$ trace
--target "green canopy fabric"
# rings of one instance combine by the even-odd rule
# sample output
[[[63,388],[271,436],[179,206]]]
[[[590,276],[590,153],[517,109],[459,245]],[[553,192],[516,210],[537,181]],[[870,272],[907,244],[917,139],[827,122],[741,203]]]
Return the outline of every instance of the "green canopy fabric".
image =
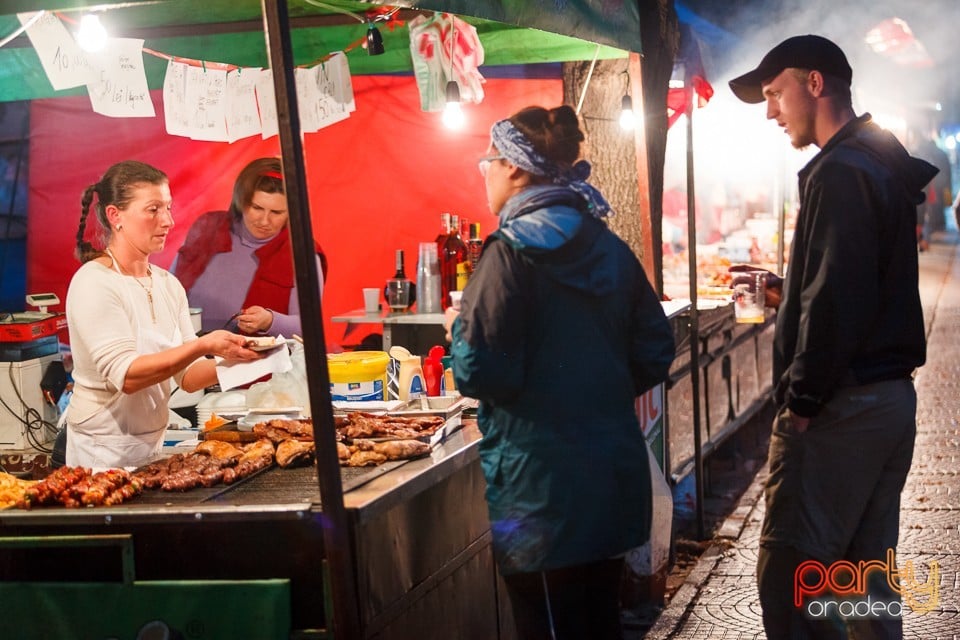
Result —
[[[476,28],[485,52],[485,66],[616,58],[640,49],[638,7],[632,0],[484,0],[430,0],[417,8],[457,13]],[[116,5],[100,14],[102,21],[112,36],[143,38],[145,47],[167,55],[249,67],[268,66],[259,0],[138,0],[119,2],[108,0],[6,0],[0,20],[0,42],[21,27],[16,13],[40,10],[63,10],[67,19],[79,18],[78,7]],[[365,35],[366,26],[343,12],[359,16],[378,5],[346,1],[289,0],[293,46],[296,64],[309,65],[331,52],[343,50]],[[23,100],[84,93],[84,88],[55,92],[49,82],[37,55],[24,35],[0,48],[0,101]],[[371,57],[360,47],[351,51],[348,58],[352,74],[381,74],[412,70],[407,27],[379,23],[386,53]],[[161,88],[167,60],[145,53],[144,60],[149,88]],[[317,24],[332,16],[340,18],[337,24]],[[388,6],[403,6],[410,3],[393,3]]]

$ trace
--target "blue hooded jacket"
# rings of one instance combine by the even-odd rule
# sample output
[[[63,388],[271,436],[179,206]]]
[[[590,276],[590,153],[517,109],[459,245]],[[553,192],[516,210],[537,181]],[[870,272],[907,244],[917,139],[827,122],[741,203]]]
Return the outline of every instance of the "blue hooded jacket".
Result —
[[[556,186],[535,186],[511,198],[501,213],[500,228],[488,238],[480,261],[463,294],[460,315],[452,327],[453,371],[460,392],[481,400],[478,421],[484,436],[480,446],[496,558],[502,573],[529,572],[582,564],[613,557],[647,541],[651,522],[651,494],[647,452],[634,410],[634,398],[666,379],[675,351],[674,337],[656,295],[634,253],[603,222],[584,212],[584,200],[572,190]]]

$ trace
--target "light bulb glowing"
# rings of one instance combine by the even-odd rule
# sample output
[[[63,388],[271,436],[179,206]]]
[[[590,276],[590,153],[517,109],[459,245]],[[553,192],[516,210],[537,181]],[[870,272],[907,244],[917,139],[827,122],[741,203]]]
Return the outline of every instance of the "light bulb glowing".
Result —
[[[625,95],[622,99],[621,113],[619,119],[620,128],[625,131],[631,131],[635,129],[636,125],[636,117],[632,105],[632,100],[629,95]]]
[[[77,36],[77,41],[79,45],[84,51],[91,52],[99,51],[105,47],[107,39],[107,33],[100,21],[98,16],[94,14],[86,14],[81,18],[80,27]]]
[[[452,129],[461,129],[465,122],[465,117],[461,105],[459,88],[456,82],[451,80],[447,84],[445,90],[445,97],[446,101],[442,117],[442,121],[445,127]]]
[[[460,102],[447,102],[443,110],[442,119],[444,126],[450,129],[458,129],[462,128],[465,122],[465,117]]]

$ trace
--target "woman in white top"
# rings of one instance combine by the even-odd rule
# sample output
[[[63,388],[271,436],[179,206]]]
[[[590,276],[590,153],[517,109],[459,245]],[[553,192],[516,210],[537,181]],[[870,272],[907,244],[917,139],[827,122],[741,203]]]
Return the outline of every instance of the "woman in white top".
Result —
[[[142,162],[124,161],[111,166],[99,181],[84,190],[76,250],[82,265],[72,278],[67,294],[66,309],[73,359],[74,391],[66,417],[66,464],[98,468],[136,466],[159,453],[169,416],[168,404],[173,382],[189,393],[216,383],[215,360],[204,357],[210,355],[235,360],[253,360],[262,356],[244,346],[247,338],[225,331],[213,331],[198,339],[192,328],[184,287],[170,273],[149,263],[149,255],[162,250],[174,221],[171,211],[172,199],[166,174]],[[100,226],[101,251],[84,239],[87,216],[92,203]]]

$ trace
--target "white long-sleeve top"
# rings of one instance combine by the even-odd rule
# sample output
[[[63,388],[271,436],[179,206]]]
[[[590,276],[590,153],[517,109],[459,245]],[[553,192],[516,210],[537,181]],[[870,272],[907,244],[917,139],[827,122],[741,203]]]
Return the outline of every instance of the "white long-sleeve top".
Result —
[[[154,321],[146,292],[133,277],[123,275],[95,261],[88,261],[75,273],[68,288],[66,310],[73,362],[74,389],[69,408],[68,422],[75,428],[83,430],[84,422],[101,410],[117,405],[126,374],[132,362],[140,355],[152,353],[196,339],[191,322],[186,294],[180,282],[166,270],[151,265]],[[109,421],[95,420],[99,424],[89,435],[132,435],[155,432],[167,425],[171,388],[168,380],[148,389],[158,401],[142,405],[137,415],[115,415],[112,429]],[[185,369],[174,375],[174,382],[180,383]]]

